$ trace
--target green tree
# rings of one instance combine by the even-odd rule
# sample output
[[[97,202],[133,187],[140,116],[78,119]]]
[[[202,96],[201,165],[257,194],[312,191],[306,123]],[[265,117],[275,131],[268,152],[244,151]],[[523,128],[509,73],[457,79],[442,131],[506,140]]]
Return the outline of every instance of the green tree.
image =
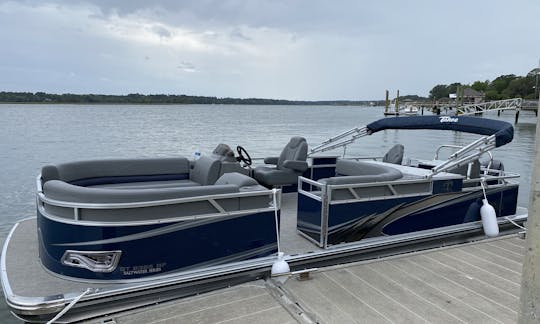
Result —
[[[509,74],[511,75],[504,75],[500,76],[495,79],[490,83],[488,88],[491,90],[495,90],[499,94],[501,94],[508,86],[511,81],[517,77],[513,74]]]
[[[456,93],[457,93],[457,88],[460,86],[462,86],[462,84],[458,82],[459,83],[453,83],[447,86],[447,90],[449,94]]]
[[[499,100],[501,95],[495,90],[493,89],[488,89],[485,93],[485,99],[488,100]]]
[[[526,77],[517,77],[508,84],[507,88],[503,90],[502,94],[504,99],[519,97],[523,98],[527,98],[529,95],[534,94],[535,79],[531,75]]]
[[[449,94],[448,90],[447,85],[436,85],[430,92],[430,98],[435,100],[443,98],[447,98]]]
[[[489,80],[487,80],[483,82],[481,81],[475,81],[471,86],[471,88],[477,91],[485,92],[487,89],[489,85]]]

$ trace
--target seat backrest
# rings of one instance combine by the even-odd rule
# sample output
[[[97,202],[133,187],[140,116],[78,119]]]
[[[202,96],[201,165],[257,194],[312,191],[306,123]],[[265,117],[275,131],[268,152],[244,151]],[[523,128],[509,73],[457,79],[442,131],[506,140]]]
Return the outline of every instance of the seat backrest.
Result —
[[[78,161],[46,166],[42,168],[41,175],[43,183],[52,180],[61,180],[69,183],[79,180],[118,177],[124,177],[122,182],[137,181],[129,178],[139,176],[165,175],[184,174],[189,173],[189,160],[184,157],[177,157],[175,158],[152,158],[130,159],[114,159],[98,160]]]
[[[190,180],[198,183],[202,185],[210,185],[214,184],[220,175],[221,161],[212,157],[203,155],[197,160],[196,160],[193,168],[190,173]]]
[[[382,160],[384,162],[396,164],[402,165],[402,162],[404,154],[404,146],[400,144],[396,144],[386,153]]]
[[[307,161],[307,153],[308,147],[307,142],[305,138],[298,136],[296,136],[291,138],[289,142],[285,147],[281,153],[278,160],[277,167],[279,170],[288,169],[283,166],[284,161],[288,160],[299,161]]]

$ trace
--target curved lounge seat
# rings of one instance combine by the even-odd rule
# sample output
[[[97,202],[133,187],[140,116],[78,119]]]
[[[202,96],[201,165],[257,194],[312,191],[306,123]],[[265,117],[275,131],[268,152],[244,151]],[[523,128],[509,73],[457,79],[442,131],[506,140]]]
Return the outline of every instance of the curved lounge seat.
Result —
[[[190,161],[185,158],[126,159],[83,161],[44,166],[41,176],[44,198],[74,204],[117,204],[144,203],[149,202],[193,197],[192,201],[172,204],[152,203],[150,207],[135,208],[127,206],[123,208],[81,208],[78,218],[84,220],[119,221],[147,220],[152,219],[216,213],[215,203],[207,200],[208,196],[265,190],[257,181],[246,175],[234,172],[221,175],[221,161],[215,157],[202,156],[190,170]],[[234,211],[255,208],[264,208],[268,206],[268,197],[255,196],[223,199],[219,203],[225,211]],[[49,213],[60,217],[73,218],[73,209],[54,206],[54,202],[50,204],[45,203],[44,208]]]
[[[361,161],[343,160],[338,160],[336,164],[336,175],[335,177],[320,179],[319,182],[330,185],[365,183],[374,182],[391,181],[399,179],[403,177],[402,173],[398,170],[389,166],[373,163]]]
[[[278,157],[268,157],[264,159],[265,164],[276,165],[274,166],[266,166],[256,167],[253,171],[253,177],[260,183],[268,187],[296,184],[300,175],[308,168],[307,161],[306,163],[308,146],[305,138],[296,136],[298,137],[292,137],[289,142]]]
[[[221,175],[231,172],[248,173],[236,162],[230,161],[230,156],[222,156],[215,151],[211,156],[202,156],[191,166],[189,161],[186,157],[169,158],[119,159],[79,161],[53,165],[48,165],[42,168],[41,177],[43,183],[52,180],[59,180],[74,185],[85,187],[120,189],[126,190],[131,189],[145,189],[172,188],[211,185],[215,183]]]
[[[49,180],[43,184],[43,193],[46,198],[53,201],[45,201],[43,208],[50,214],[58,217],[74,219],[73,208],[58,207],[56,201],[68,203],[74,206],[81,204],[91,204],[86,206],[80,205],[78,213],[78,220],[113,222],[123,222],[159,219],[195,215],[218,213],[217,202],[224,211],[236,211],[257,208],[267,208],[271,197],[258,195],[250,196],[239,196],[233,195],[241,192],[254,192],[267,189],[258,184],[254,179],[239,173],[227,173],[218,179],[214,185],[168,188],[127,188],[120,190],[116,188],[104,188],[86,187],[75,185],[59,180]],[[102,207],[94,208],[90,205],[97,206],[103,204],[126,204],[126,208]],[[158,202],[165,200],[176,200],[182,198],[194,198],[181,202]],[[220,197],[214,195],[233,194],[232,196]],[[136,206],[127,206],[134,203],[143,203]]]

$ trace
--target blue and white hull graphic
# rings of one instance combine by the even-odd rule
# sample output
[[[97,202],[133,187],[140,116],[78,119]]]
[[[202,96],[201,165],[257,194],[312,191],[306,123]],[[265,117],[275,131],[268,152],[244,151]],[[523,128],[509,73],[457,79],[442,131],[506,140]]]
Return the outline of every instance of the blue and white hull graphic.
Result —
[[[251,214],[236,215],[142,225],[120,225],[108,226],[71,223],[49,218],[38,211],[38,232],[40,244],[40,258],[45,267],[56,274],[78,278],[100,280],[116,280],[140,278],[153,275],[164,274],[267,256],[277,252],[276,233],[274,212],[270,211]]]
[[[341,204],[328,204],[327,218],[323,217],[323,206],[320,202],[305,196],[299,197],[303,204],[299,209],[299,217],[297,227],[299,231],[316,242],[332,245],[348,242],[354,242],[367,238],[402,234],[471,222],[480,220],[480,209],[483,196],[482,191],[462,191],[423,196],[389,199],[371,200]],[[518,191],[518,185],[487,190],[488,202],[495,208],[497,216],[501,217],[515,214],[516,210]]]

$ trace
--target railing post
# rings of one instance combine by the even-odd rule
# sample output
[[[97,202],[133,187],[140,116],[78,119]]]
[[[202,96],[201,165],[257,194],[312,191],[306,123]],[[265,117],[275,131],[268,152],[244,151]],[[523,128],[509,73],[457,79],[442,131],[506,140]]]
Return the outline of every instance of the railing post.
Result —
[[[325,184],[322,188],[321,199],[321,205],[322,203],[321,210],[321,247],[326,248],[328,239],[328,223],[329,205],[330,199],[329,194],[329,190],[328,185]]]

